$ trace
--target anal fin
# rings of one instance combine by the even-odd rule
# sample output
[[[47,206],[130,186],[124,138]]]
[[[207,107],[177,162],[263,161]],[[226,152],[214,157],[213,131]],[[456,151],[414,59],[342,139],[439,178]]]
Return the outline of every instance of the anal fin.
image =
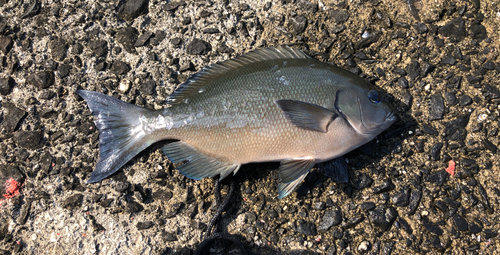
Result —
[[[337,182],[345,183],[349,182],[349,176],[347,163],[343,157],[339,157],[332,160],[321,163],[318,164],[318,169],[320,173],[328,177]]]
[[[307,175],[315,163],[315,159],[290,159],[281,161],[281,164],[279,168],[280,180],[278,187],[279,199],[283,198],[292,192],[303,180]]]
[[[237,171],[241,165],[224,162],[219,159],[206,155],[202,153],[194,147],[184,142],[180,141],[170,143],[161,148],[163,152],[164,152],[171,162],[175,163],[186,162],[177,168],[182,174],[190,178],[198,180],[207,177],[213,177],[220,174],[220,179],[224,178],[232,172]]]

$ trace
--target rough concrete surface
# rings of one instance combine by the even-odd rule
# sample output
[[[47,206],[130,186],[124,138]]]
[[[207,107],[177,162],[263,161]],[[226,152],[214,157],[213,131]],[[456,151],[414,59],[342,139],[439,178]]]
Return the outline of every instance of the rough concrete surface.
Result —
[[[400,118],[394,125],[365,146],[346,155],[351,177],[349,184],[337,184],[316,171],[311,172],[299,189],[284,199],[277,200],[277,164],[251,164],[243,167],[235,177],[238,189],[221,221],[223,230],[235,235],[251,254],[498,254],[500,219],[499,205],[500,187],[498,146],[500,67],[500,4],[495,1],[471,1],[417,0],[399,1],[321,0],[241,1],[229,0],[189,1],[126,0],[118,1],[0,0],[0,180],[2,184],[12,179],[0,203],[0,254],[192,254],[202,240],[200,236],[214,213],[214,179],[190,180],[174,169],[156,144],[146,149],[111,177],[95,184],[86,183],[98,159],[98,134],[87,106],[74,92],[77,88],[98,91],[144,107],[162,109],[168,95],[180,84],[203,67],[266,46],[291,45],[322,61],[334,64],[357,74],[386,91]],[[234,244],[212,249],[213,254],[242,254]],[[223,195],[229,187],[223,182]]]

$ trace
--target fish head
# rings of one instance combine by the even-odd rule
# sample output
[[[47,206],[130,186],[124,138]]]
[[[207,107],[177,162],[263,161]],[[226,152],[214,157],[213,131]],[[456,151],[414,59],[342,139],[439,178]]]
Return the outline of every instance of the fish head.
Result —
[[[341,115],[352,127],[358,133],[366,137],[373,138],[394,123],[397,118],[394,113],[393,109],[384,97],[384,93],[367,83],[364,80],[356,84],[339,89],[336,96],[335,107]]]

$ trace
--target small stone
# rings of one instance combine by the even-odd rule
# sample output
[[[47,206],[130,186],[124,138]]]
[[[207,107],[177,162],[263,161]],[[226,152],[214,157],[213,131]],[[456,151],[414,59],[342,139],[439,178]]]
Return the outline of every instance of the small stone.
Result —
[[[216,28],[206,28],[202,30],[203,33],[208,34],[213,34],[220,33],[220,30]]]
[[[467,95],[464,95],[460,97],[459,102],[461,106],[466,106],[472,104],[472,99],[471,97]]]
[[[150,39],[153,34],[153,33],[148,31],[139,36],[134,45],[136,47],[144,46],[149,39]]]
[[[307,18],[301,15],[296,15],[298,16],[293,17],[290,19],[293,29],[293,33],[295,34],[299,34],[303,32],[306,28],[307,24]]]
[[[394,186],[391,180],[392,179],[385,179],[383,183],[382,184],[377,186],[373,188],[372,192],[375,194],[381,193],[383,192],[387,192],[395,188],[394,187]]]
[[[131,200],[126,205],[125,211],[128,213],[133,213],[141,211],[144,209],[142,205],[135,201]]]
[[[305,235],[317,235],[316,225],[314,223],[307,221],[302,220],[298,220],[297,223],[297,231]]]
[[[104,56],[108,53],[108,49],[107,42],[103,40],[91,40],[88,44],[88,45],[91,50],[96,56],[96,57],[100,57]]]
[[[49,87],[54,84],[55,80],[55,78],[53,72],[49,71],[43,71],[27,76],[26,81],[32,85],[37,87],[40,89],[44,89]]]
[[[70,52],[71,54],[78,55],[82,53],[84,48],[82,44],[80,43],[76,43],[71,47]]]
[[[481,82],[482,78],[471,75],[469,75],[466,77],[468,82],[470,83],[468,84],[475,84]]]
[[[423,131],[428,134],[436,136],[440,134],[439,133],[435,128],[428,124],[424,123],[422,125],[422,131]]]
[[[348,12],[344,10],[339,9],[341,10],[330,9],[329,12],[329,18],[334,19],[332,20],[336,23],[342,23],[348,20],[350,16]]]
[[[178,2],[171,2],[165,5],[164,6],[164,10],[173,12],[180,6],[185,6],[186,4],[186,2],[184,1],[180,1]]]
[[[156,82],[152,79],[148,79],[148,80],[142,83],[141,84],[139,88],[142,94],[147,95],[152,95],[155,93],[156,89]]]
[[[397,210],[392,207],[385,208],[383,207],[378,207],[374,210],[369,212],[369,217],[370,221],[373,225],[376,228],[381,232],[388,230],[396,218],[397,216]]]
[[[144,222],[138,222],[136,225],[136,226],[138,230],[142,230],[151,228],[154,224],[152,221],[146,221]]]
[[[70,65],[66,64],[59,64],[57,68],[57,74],[59,78],[63,78],[69,75],[71,67]]]
[[[171,199],[173,195],[172,192],[163,190],[159,190],[155,192],[154,192],[152,196],[153,200],[157,200],[165,202],[170,200]]]
[[[361,209],[369,211],[369,210],[373,210],[375,208],[376,204],[373,202],[365,202],[361,204]]]
[[[48,45],[52,56],[55,60],[62,61],[66,58],[67,48],[68,50],[68,45],[64,40],[60,39],[57,39],[50,41]]]
[[[63,208],[72,209],[73,209],[76,207],[80,207],[83,201],[83,194],[78,193],[71,196],[64,200],[62,204]]]
[[[7,95],[9,92],[10,94],[11,89],[14,85],[14,79],[10,77],[6,77],[8,78],[0,78],[0,94],[3,95]]]
[[[411,81],[415,81],[416,78],[420,76],[420,64],[416,61],[412,61],[406,68],[406,72],[409,74],[410,78]]]
[[[405,89],[409,87],[409,84],[407,79],[403,77],[398,79],[398,84],[400,87]]]
[[[449,175],[445,170],[441,170],[432,174],[429,174],[423,178],[427,182],[431,182],[438,186],[442,186],[447,179]]]
[[[219,45],[218,52],[223,53],[233,53],[234,51],[235,50],[231,48],[225,44],[222,44],[220,47]]]
[[[7,109],[7,113],[6,114],[1,125],[1,129],[7,131],[7,132],[11,132],[15,131],[21,119],[26,115],[26,111],[16,107],[15,105],[9,103],[5,103],[4,102],[3,107]]]
[[[306,0],[300,0],[298,3],[299,9],[309,13],[316,13],[314,12],[318,11],[318,5],[314,3],[312,3]]]
[[[164,231],[162,231],[161,236],[164,242],[165,241],[169,242],[176,241],[177,241],[177,238],[175,234],[170,232]]]
[[[118,60],[114,62],[113,63],[110,69],[115,75],[120,75],[125,74],[130,71],[130,68],[128,64],[122,61]]]
[[[487,38],[487,31],[484,25],[472,23],[469,29],[471,37],[479,42],[480,42]]]
[[[40,147],[40,142],[42,138],[43,135],[41,131],[19,131],[14,133],[14,137],[16,138],[17,142],[18,145],[24,148],[31,149],[35,149]]]
[[[453,120],[444,123],[445,127],[444,131],[447,136],[450,140],[457,141],[464,141],[467,135],[467,131],[465,128],[467,125],[469,120],[470,114],[465,114],[467,115],[463,115],[459,116]]]
[[[116,41],[122,45],[123,47],[128,53],[137,54],[137,52],[134,46],[138,39],[139,33],[139,32],[136,28],[132,27],[125,27],[118,30],[115,37],[116,37]],[[119,53],[114,53],[117,54]]]
[[[122,193],[123,193],[129,189],[131,185],[130,182],[124,181],[118,181],[115,186],[114,188],[117,192]]]
[[[436,161],[440,159],[440,153],[442,146],[443,148],[443,143],[436,143],[431,150],[431,160]]]
[[[430,221],[429,220],[427,217],[423,217],[422,220],[422,224],[427,231],[436,235],[441,236],[444,232],[443,230],[434,223]]]
[[[417,32],[417,33],[422,34],[427,32],[428,31],[428,27],[423,23],[418,23],[413,26]]]
[[[484,62],[483,68],[484,68],[488,70],[494,70],[495,68],[495,64],[493,62],[489,61],[488,60],[485,64]]]
[[[149,1],[147,0],[127,0],[123,6],[119,9],[119,13],[118,16],[124,20],[130,22],[134,20],[136,18],[140,16],[148,13],[148,5]]]
[[[441,60],[441,64],[455,65],[456,61],[454,57],[450,55],[447,56]]]
[[[362,252],[360,253],[364,253],[367,252],[369,250],[371,245],[370,244],[368,241],[362,241],[358,247],[358,251]]]
[[[86,136],[88,136],[92,134],[96,131],[96,127],[93,122],[86,122],[78,126],[78,131]]]
[[[331,209],[327,210],[319,222],[318,231],[322,232],[327,230],[332,226],[339,225],[342,221],[342,213],[339,207],[335,209]]]
[[[409,208],[408,215],[413,215],[418,207],[422,196],[422,191],[418,189],[413,189],[415,190],[412,190],[409,201]]]
[[[496,153],[498,149],[497,146],[487,139],[484,139],[483,142],[484,147],[490,151],[494,153]]]
[[[11,50],[13,45],[13,41],[11,37],[7,36],[0,36],[0,50],[5,56]]]
[[[352,179],[351,182],[354,187],[359,190],[363,189],[369,186],[373,183],[373,179],[367,175],[363,173],[358,174],[360,175],[354,176],[356,177]]]
[[[410,194],[408,189],[403,188],[397,193],[396,193],[392,199],[392,202],[397,206],[403,207],[408,205],[409,203]]]
[[[446,100],[448,105],[451,106],[452,106],[458,103],[458,101],[456,97],[455,93],[447,92],[444,94],[445,100]]]
[[[180,38],[172,38],[170,41],[172,45],[176,46],[180,46],[182,43],[182,39]]]
[[[204,55],[211,51],[211,45],[207,42],[203,40],[199,39],[194,39],[186,46],[186,50],[188,54],[193,55]]]
[[[438,93],[431,96],[429,106],[429,120],[437,120],[442,119],[444,114],[445,108],[443,98],[440,93]]]
[[[466,32],[465,21],[460,17],[458,17],[447,23],[443,26],[438,29],[438,33],[442,36],[445,37],[450,37],[451,39],[455,39],[459,41],[460,41],[466,36]]]
[[[467,230],[468,228],[468,224],[466,220],[461,216],[458,214],[454,214],[452,218],[456,228],[458,231],[462,231],[462,232]]]

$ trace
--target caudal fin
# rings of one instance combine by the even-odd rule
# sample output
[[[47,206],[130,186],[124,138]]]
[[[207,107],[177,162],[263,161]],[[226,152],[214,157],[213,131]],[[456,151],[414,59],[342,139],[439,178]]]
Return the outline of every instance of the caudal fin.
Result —
[[[151,139],[147,132],[143,122],[147,117],[152,115],[152,110],[130,104],[98,92],[82,90],[77,90],[76,93],[82,97],[87,103],[95,119],[95,123],[99,132],[99,136],[100,158],[87,183],[92,183],[97,182],[109,176],[118,170],[133,157],[156,141]]]

